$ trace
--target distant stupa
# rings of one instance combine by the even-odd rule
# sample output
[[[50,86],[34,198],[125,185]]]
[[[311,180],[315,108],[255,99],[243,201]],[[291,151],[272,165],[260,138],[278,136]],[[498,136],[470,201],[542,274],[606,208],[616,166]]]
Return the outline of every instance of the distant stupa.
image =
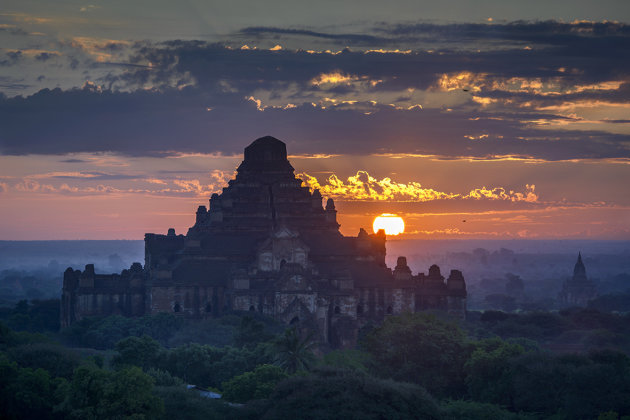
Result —
[[[565,280],[562,290],[558,296],[559,301],[562,306],[586,306],[589,300],[591,300],[597,297],[597,292],[594,283],[588,279],[580,251],[576,264],[575,264],[572,278]]]

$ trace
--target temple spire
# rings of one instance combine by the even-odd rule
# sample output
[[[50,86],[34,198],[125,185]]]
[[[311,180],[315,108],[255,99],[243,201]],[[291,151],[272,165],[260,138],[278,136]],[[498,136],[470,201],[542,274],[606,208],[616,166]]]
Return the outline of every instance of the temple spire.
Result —
[[[586,270],[583,261],[582,262],[581,252],[579,252],[577,261],[574,268],[574,274],[573,278],[575,282],[577,280],[580,279],[586,279]]]

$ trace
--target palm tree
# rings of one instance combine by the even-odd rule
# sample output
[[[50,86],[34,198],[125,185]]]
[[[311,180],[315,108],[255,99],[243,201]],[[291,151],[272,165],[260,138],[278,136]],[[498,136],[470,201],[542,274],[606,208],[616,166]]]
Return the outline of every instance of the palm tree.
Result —
[[[277,353],[275,363],[291,374],[301,370],[308,370],[315,359],[315,357],[312,351],[316,344],[313,340],[314,333],[311,330],[306,337],[302,339],[297,328],[288,328],[281,337],[276,340],[275,345]]]

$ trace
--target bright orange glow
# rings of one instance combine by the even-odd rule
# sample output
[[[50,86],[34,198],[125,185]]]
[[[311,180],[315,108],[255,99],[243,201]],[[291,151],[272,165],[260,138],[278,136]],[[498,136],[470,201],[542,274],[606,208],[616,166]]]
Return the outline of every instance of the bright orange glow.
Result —
[[[382,229],[385,230],[386,235],[397,235],[404,232],[405,227],[404,222],[402,218],[394,214],[384,213],[374,219],[373,225],[373,229],[375,233]]]

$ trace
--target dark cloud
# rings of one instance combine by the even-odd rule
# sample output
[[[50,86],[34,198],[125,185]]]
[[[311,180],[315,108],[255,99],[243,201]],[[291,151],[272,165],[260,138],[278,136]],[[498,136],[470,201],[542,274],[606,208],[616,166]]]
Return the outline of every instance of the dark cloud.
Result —
[[[118,42],[110,41],[112,42],[108,42],[101,45],[97,45],[96,47],[98,50],[110,52],[118,52],[124,50],[126,46],[126,43]]]
[[[88,162],[88,161],[81,159],[77,159],[71,158],[73,159],[67,159],[61,160],[58,162],[65,163],[84,163]]]
[[[299,36],[303,37],[327,39],[328,40],[334,40],[337,44],[347,45],[351,44],[356,45],[369,45],[382,44],[394,42],[394,40],[372,35],[346,33],[342,34],[328,33],[302,29],[293,29],[273,27],[250,27],[240,30],[239,34],[243,36],[248,36],[258,38],[270,35],[274,36],[279,35]]]
[[[0,102],[0,124],[3,128],[0,151],[4,154],[91,152],[111,151],[132,155],[162,155],[174,152],[240,153],[243,145],[262,135],[272,134],[287,142],[292,153],[335,153],[348,154],[385,153],[413,153],[439,155],[445,157],[476,157],[481,158],[508,155],[546,159],[601,158],[630,157],[629,137],[602,132],[577,132],[566,130],[539,130],[506,115],[493,115],[492,119],[475,118],[479,116],[478,111],[398,110],[388,106],[374,106],[372,115],[355,110],[320,109],[307,104],[289,110],[271,109],[260,112],[251,101],[207,109],[214,99],[192,88],[162,92],[150,91],[127,93],[106,91],[100,92],[88,86],[73,91],[45,90],[27,98],[3,98]],[[482,140],[469,140],[466,135],[489,134]],[[532,120],[538,115],[518,115]]]
[[[11,66],[17,63],[17,61],[21,58],[22,54],[22,52],[18,50],[19,51],[12,51],[8,52],[5,54],[7,58],[7,59],[0,60],[0,66]]]
[[[10,91],[11,90],[19,91],[30,87],[32,85],[20,83],[3,83],[3,78],[0,78],[0,88],[2,88]],[[0,92],[0,96],[1,94],[3,98],[4,96],[5,95]]]
[[[383,81],[374,89],[389,90],[413,88],[424,89],[434,83],[440,74],[466,71],[486,74],[488,78],[526,77],[531,78],[558,79],[563,84],[592,83],[603,80],[630,79],[630,31],[627,25],[612,23],[584,23],[568,24],[551,21],[530,23],[518,22],[512,24],[412,25],[382,26],[380,30],[393,36],[394,42],[390,39],[373,37],[374,48],[405,48],[404,41],[396,37],[422,37],[472,44],[474,48],[460,48],[456,45],[431,52],[410,46],[411,54],[367,52],[363,49],[344,48],[339,54],[320,53],[316,54],[298,50],[270,51],[266,49],[246,50],[227,48],[221,44],[210,44],[197,41],[176,41],[158,44],[137,43],[131,61],[136,64],[151,62],[153,66],[110,76],[109,82],[123,86],[146,85],[159,86],[173,82],[173,77],[189,75],[204,89],[221,80],[233,81],[235,88],[244,91],[259,88],[268,88],[274,84],[298,83],[309,89],[316,89],[306,84],[320,73],[338,70],[345,73],[365,76]],[[314,31],[274,28],[247,28],[240,33],[266,33],[320,37],[327,34]],[[506,45],[501,47],[495,43],[505,41]],[[332,38],[342,35],[328,34]]]
[[[80,63],[78,59],[75,57],[69,56],[68,59],[70,68],[74,70],[77,69]]]
[[[443,24],[421,23],[391,24],[383,23],[374,30],[390,36],[423,36],[428,35],[441,39],[447,38],[470,39],[510,39],[524,41],[539,42],[543,44],[565,44],[567,40],[576,37],[583,39],[592,38],[599,38],[626,37],[630,36],[630,25],[624,23],[609,21],[600,22],[588,21],[565,22],[553,20],[545,21],[518,21],[506,23],[463,23]]]
[[[478,96],[490,98],[503,99],[508,99],[514,104],[520,104],[527,103],[533,106],[547,106],[560,104],[569,102],[586,101],[600,101],[612,103],[630,103],[630,82],[621,83],[618,88],[584,90],[579,92],[567,93],[558,92],[551,95],[542,92],[538,93],[534,92],[518,92],[499,90],[487,90],[477,93]]]
[[[13,25],[0,25],[0,32],[4,32],[9,34],[12,35],[20,36],[24,36],[28,35],[28,32],[21,28],[17,26]]]
[[[36,59],[40,61],[46,61],[55,56],[56,54],[49,53],[45,52],[41,52],[35,56]]]
[[[378,25],[376,35],[328,34],[311,30],[255,27],[239,31],[240,36],[287,36],[350,41],[391,47],[427,37],[450,43],[459,40],[468,47],[480,41],[486,48],[480,49],[450,47],[433,52],[416,49],[407,54],[348,48],[336,53],[295,50],[241,49],[198,41],[141,42],[131,45],[129,62],[106,63],[116,69],[97,81],[102,87],[89,83],[82,89],[41,91],[26,98],[0,97],[0,152],[7,154],[90,152],[109,151],[134,155],[161,155],[176,152],[240,153],[242,145],[267,132],[289,142],[292,153],[344,153],[357,154],[381,152],[433,154],[446,158],[469,156],[479,158],[508,155],[555,160],[581,158],[626,158],[630,156],[629,136],[600,131],[553,130],[535,125],[532,121],[572,121],[576,118],[540,109],[575,101],[630,102],[630,28],[619,23],[566,23],[550,21],[501,24],[456,24]],[[462,86],[470,93],[456,104],[419,110],[368,102],[374,95],[387,94],[404,102],[412,90],[439,91],[443,77],[468,73],[472,87]],[[262,113],[248,97],[262,93],[277,101],[292,101],[292,109],[267,108]],[[555,85],[553,95],[541,88],[505,88],[506,81],[519,78]],[[324,86],[312,80],[329,73],[340,74],[353,82]],[[326,96],[342,98],[354,94],[359,103],[321,106],[315,105]],[[576,87],[612,81],[625,83],[589,89]],[[622,124],[625,120],[612,119],[606,122]],[[477,102],[486,100],[491,106],[482,106]]]
[[[16,60],[18,59],[22,56],[22,52],[18,50],[19,51],[11,51],[6,54],[11,60]]]

